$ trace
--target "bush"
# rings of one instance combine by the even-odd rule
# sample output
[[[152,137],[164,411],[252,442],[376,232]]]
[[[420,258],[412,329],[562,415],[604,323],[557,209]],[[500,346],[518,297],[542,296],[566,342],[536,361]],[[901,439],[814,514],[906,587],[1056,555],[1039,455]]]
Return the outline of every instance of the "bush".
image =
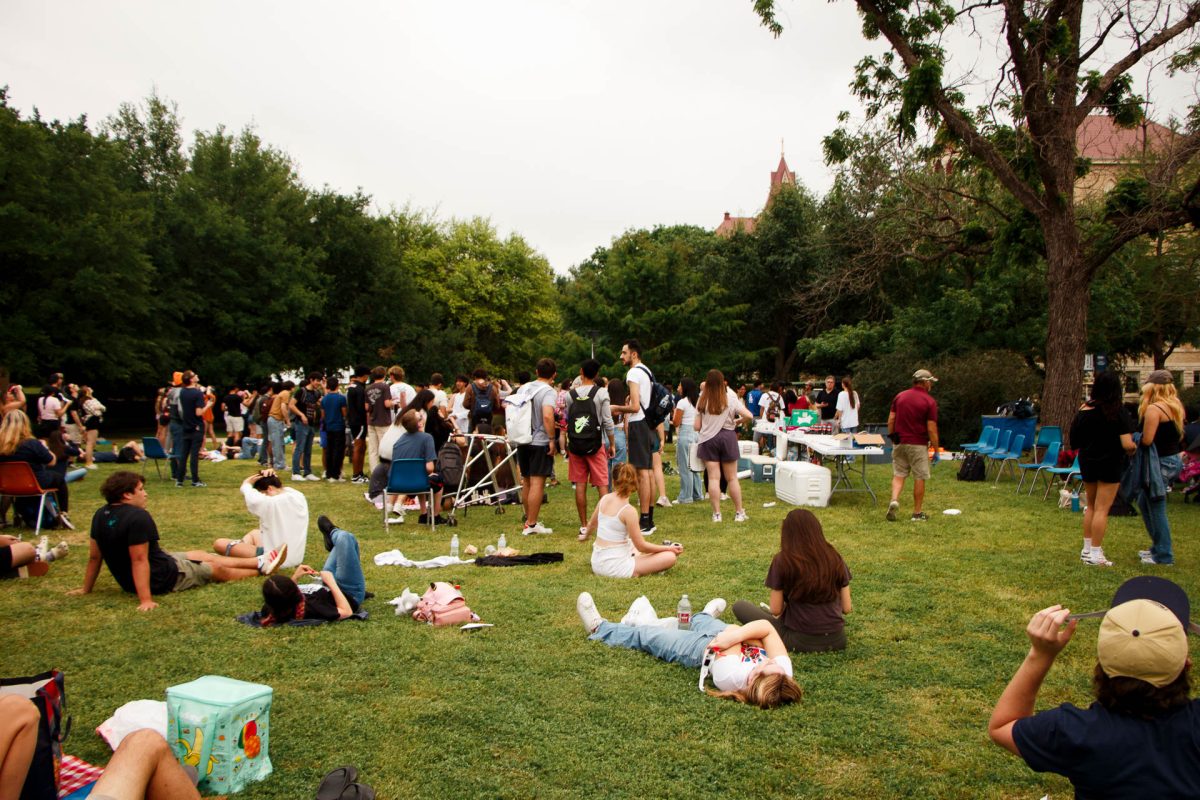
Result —
[[[963,443],[974,441],[980,433],[980,415],[995,413],[997,406],[1020,397],[1036,395],[1040,389],[1041,379],[1017,353],[1001,350],[989,350],[940,358],[931,362],[907,353],[892,353],[855,362],[852,366],[855,387],[861,397],[863,422],[886,422],[892,398],[900,391],[911,387],[913,373],[920,368],[929,369],[939,380],[932,392],[939,405],[939,433],[941,446],[955,450]]]

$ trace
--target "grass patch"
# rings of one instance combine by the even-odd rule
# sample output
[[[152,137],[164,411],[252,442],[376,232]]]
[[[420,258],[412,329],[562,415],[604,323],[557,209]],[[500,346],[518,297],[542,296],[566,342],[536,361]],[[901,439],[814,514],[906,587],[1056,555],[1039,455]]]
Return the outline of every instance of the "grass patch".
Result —
[[[374,566],[371,556],[397,547],[415,559],[448,553],[450,528],[432,534],[414,520],[386,531],[356,485],[287,482],[307,494],[312,517],[307,562],[319,567],[324,555],[314,517],[323,512],[361,538],[372,619],[308,629],[254,630],[233,622],[234,615],[261,606],[258,580],[221,585],[161,598],[161,608],[143,615],[104,570],[92,596],[64,597],[81,583],[87,550],[87,523],[100,502],[98,483],[117,466],[106,465],[73,488],[73,517],[82,530],[66,535],[73,553],[44,579],[5,582],[0,589],[7,645],[0,659],[3,675],[27,674],[54,666],[66,670],[74,729],[66,751],[103,764],[110,753],[93,729],[124,701],[163,698],[165,688],[210,673],[265,683],[275,688],[270,747],[276,774],[238,796],[287,800],[309,797],[325,771],[352,762],[384,798],[619,798],[739,796],[862,797],[1064,797],[1070,790],[1065,780],[1037,775],[987,741],[985,727],[992,705],[1025,652],[1023,625],[1035,610],[1059,601],[1081,611],[1102,608],[1122,581],[1144,571],[1135,554],[1147,540],[1138,518],[1112,519],[1105,546],[1115,569],[1086,568],[1079,563],[1080,517],[1035,498],[1015,497],[1013,483],[962,484],[954,480],[954,464],[936,466],[927,497],[930,522],[888,524],[866,495],[841,495],[817,515],[853,572],[854,605],[846,653],[796,657],[796,673],[807,694],[801,705],[768,713],[705,697],[696,690],[696,672],[586,640],[573,607],[578,592],[591,590],[602,613],[614,619],[642,592],[665,614],[686,591],[697,610],[712,596],[766,600],[762,583],[787,506],[761,507],[775,498],[772,485],[744,483],[750,523],[712,525],[706,503],[656,511],[660,534],[686,544],[680,563],[667,574],[626,581],[595,578],[589,570],[590,546],[575,542],[577,523],[570,485],[553,489],[542,517],[554,535],[522,538],[519,510],[469,509],[457,530],[463,545],[493,543],[501,531],[522,551],[563,551],[563,564],[507,569],[464,567],[430,571]],[[207,549],[213,539],[253,527],[236,487],[254,466],[228,462],[200,468],[207,490],[179,489],[149,473],[150,508],[168,550]],[[496,627],[473,634],[431,628],[394,615],[386,600],[433,579],[459,580],[472,607]],[[1096,626],[1086,622],[1047,680],[1039,705],[1088,701]],[[1164,571],[1196,598],[1197,510],[1172,497],[1169,510],[1180,567]],[[886,492],[891,468],[873,464],[868,473],[877,492]],[[964,510],[958,518],[940,514],[948,506]]]

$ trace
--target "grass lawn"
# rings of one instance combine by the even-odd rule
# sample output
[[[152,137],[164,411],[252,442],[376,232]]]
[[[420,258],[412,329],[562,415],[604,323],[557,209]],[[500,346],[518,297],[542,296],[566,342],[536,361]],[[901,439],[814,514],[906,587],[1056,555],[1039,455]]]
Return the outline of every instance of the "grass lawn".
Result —
[[[1140,566],[1135,552],[1148,542],[1139,518],[1112,519],[1105,545],[1114,569],[1087,567],[1079,563],[1080,517],[1038,498],[1015,497],[1013,482],[963,484],[954,480],[957,464],[942,463],[928,486],[928,523],[884,522],[890,465],[871,465],[869,475],[882,503],[873,506],[866,495],[836,495],[829,509],[814,509],[854,575],[848,651],[832,655],[800,655],[793,661],[806,698],[798,706],[765,712],[698,693],[696,672],[586,640],[574,608],[579,591],[591,591],[602,614],[615,620],[643,592],[663,615],[687,592],[696,611],[712,596],[765,600],[764,578],[787,506],[762,507],[774,498],[773,485],[743,483],[751,522],[711,524],[708,504],[657,509],[658,535],[685,543],[680,563],[666,574],[628,581],[595,578],[589,569],[591,546],[575,542],[577,523],[570,484],[552,490],[542,518],[556,533],[522,539],[518,506],[499,516],[485,508],[470,508],[457,528],[430,531],[410,520],[385,532],[356,484],[288,483],[308,496],[311,518],[307,562],[319,568],[325,554],[314,520],[322,512],[360,537],[364,556],[371,620],[310,628],[255,630],[235,623],[234,615],[262,605],[257,579],[162,597],[160,608],[144,615],[104,569],[93,595],[66,597],[83,579],[90,516],[101,503],[98,485],[118,465],[105,465],[72,488],[71,556],[44,578],[0,584],[0,611],[6,623],[0,673],[13,676],[56,667],[65,670],[74,730],[65,750],[101,765],[110,753],[93,730],[118,706],[135,698],[164,699],[166,687],[214,673],[273,686],[270,747],[275,773],[239,796],[291,800],[311,797],[326,770],[354,763],[381,798],[936,797],[1070,797],[1067,781],[1038,775],[987,740],[985,728],[993,703],[1027,650],[1022,628],[1032,612],[1058,601],[1078,611],[1103,608],[1121,581],[1150,570],[1176,579],[1197,601],[1200,511],[1172,496],[1169,510],[1179,567]],[[215,537],[239,534],[253,526],[236,487],[256,466],[236,461],[200,466],[208,489],[178,489],[149,470],[149,505],[167,550],[207,549]],[[562,551],[563,564],[502,569],[467,566],[432,571],[374,566],[374,554],[395,548],[416,559],[445,554],[452,531],[481,549],[501,533],[523,552]],[[471,634],[430,627],[393,614],[386,600],[435,578],[460,582],[471,607],[495,627]],[[1097,622],[1088,621],[1049,676],[1038,705],[1088,702]]]

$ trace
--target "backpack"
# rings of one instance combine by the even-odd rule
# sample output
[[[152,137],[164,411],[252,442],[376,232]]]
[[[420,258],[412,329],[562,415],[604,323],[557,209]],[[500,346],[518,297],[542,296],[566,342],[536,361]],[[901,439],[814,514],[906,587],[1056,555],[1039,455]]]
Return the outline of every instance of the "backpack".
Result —
[[[473,427],[480,422],[486,422],[490,424],[495,411],[495,407],[491,387],[487,386],[481,395],[478,387],[473,384],[470,388],[473,399],[470,411],[470,420]]]
[[[780,402],[781,398],[775,393],[773,392],[768,395],[769,400],[766,412],[766,418],[768,422],[774,422],[777,420],[780,407]]]
[[[984,481],[986,471],[983,456],[976,452],[969,452],[964,459],[956,478],[961,481],[972,482]]]
[[[423,595],[412,613],[413,619],[437,626],[446,626],[469,622],[477,622],[481,619],[467,606],[461,592],[451,584],[444,582],[432,582],[429,588]]]
[[[517,391],[510,395],[503,401],[507,441],[511,444],[520,446],[530,444],[533,437],[533,403],[537,390],[530,391],[528,387],[532,384],[525,384]]]
[[[666,420],[673,413],[675,406],[675,398],[672,392],[662,384],[655,381],[653,374],[644,364],[638,364],[646,373],[651,383],[649,402],[644,407],[644,413],[645,419],[650,428],[655,429]]]
[[[461,481],[464,467],[464,460],[461,448],[450,438],[438,452],[437,463],[438,471],[441,475],[445,485],[451,487],[458,487]]]
[[[588,395],[580,396],[574,387],[568,394],[569,399],[566,411],[566,423],[568,450],[572,455],[587,456],[594,454],[600,449],[602,442],[602,428],[594,398],[598,388],[593,386]]]

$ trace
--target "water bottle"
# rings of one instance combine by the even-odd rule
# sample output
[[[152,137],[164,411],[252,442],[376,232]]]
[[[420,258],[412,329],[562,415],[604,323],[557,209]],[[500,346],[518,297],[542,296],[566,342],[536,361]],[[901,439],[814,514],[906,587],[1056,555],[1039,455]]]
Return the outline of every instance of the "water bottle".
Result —
[[[459,538],[455,532],[452,537],[450,544],[450,556],[454,558],[459,558]]]
[[[691,605],[687,594],[684,594],[678,604],[677,611],[678,629],[683,630],[689,630],[692,611]]]
[[[500,535],[496,546],[497,550],[503,550],[507,547],[507,543],[506,538],[503,532]]]
[[[1080,512],[1080,494],[1076,491],[1071,494],[1071,508],[1072,512]]]

